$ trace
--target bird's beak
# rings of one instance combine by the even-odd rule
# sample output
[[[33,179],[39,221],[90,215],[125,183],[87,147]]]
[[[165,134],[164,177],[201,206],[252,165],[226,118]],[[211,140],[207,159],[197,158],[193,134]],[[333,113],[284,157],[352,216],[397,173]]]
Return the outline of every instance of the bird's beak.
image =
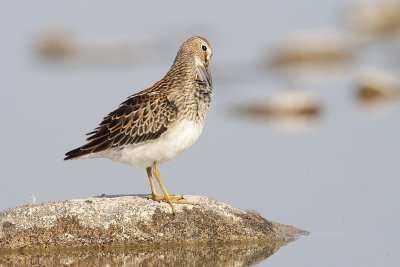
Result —
[[[209,87],[212,87],[212,79],[210,67],[209,63],[207,63],[206,66],[206,73],[207,81],[209,85]]]
[[[207,83],[207,84],[211,89],[212,85],[212,78],[209,63],[205,63],[203,66],[203,64],[199,64],[197,65],[197,69],[199,73],[202,78],[203,81]]]

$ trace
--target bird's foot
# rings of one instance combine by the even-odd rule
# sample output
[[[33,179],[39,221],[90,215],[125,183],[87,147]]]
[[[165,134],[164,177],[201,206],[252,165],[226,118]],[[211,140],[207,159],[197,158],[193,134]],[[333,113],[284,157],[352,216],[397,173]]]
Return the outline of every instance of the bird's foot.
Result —
[[[178,204],[194,204],[194,203],[186,201],[184,199],[183,195],[181,195],[169,194],[167,198],[165,195],[157,194],[151,194],[148,198],[158,202],[164,202]]]
[[[159,194],[151,194],[148,198],[158,202],[164,202],[168,203],[171,207],[173,212],[175,212],[175,210],[172,204],[183,204],[194,205],[196,204],[188,201],[185,201],[183,196],[181,195],[168,194],[168,196],[163,195]]]

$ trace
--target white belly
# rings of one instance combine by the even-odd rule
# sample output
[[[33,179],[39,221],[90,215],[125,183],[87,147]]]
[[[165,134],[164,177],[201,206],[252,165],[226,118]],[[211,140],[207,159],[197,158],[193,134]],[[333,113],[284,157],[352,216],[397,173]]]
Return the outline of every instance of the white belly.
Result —
[[[144,144],[127,146],[122,149],[115,149],[102,156],[110,158],[111,160],[120,162],[141,168],[150,167],[154,162],[161,163],[174,159],[191,147],[197,140],[202,132],[203,124],[201,123],[197,123],[187,120],[180,121],[180,123],[169,129],[160,137],[156,140],[145,143]]]

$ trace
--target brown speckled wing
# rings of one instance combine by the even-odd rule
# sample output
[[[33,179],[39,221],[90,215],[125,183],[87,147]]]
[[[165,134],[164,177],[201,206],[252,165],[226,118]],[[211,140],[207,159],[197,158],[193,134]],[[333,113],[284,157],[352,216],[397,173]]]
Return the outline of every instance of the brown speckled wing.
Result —
[[[78,148],[66,153],[66,160],[75,158],[92,153],[97,153],[108,149],[112,147],[120,147],[131,144],[140,144],[157,138],[167,130],[169,124],[177,118],[177,107],[167,99],[166,95],[159,93],[147,94],[139,93],[130,97],[115,110],[105,117],[98,127],[93,132],[88,133],[89,137],[87,139],[88,143]]]

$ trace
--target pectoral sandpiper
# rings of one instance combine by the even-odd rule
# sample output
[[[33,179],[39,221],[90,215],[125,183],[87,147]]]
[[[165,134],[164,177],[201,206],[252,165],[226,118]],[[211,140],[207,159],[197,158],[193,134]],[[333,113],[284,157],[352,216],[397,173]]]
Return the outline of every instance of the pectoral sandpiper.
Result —
[[[212,56],[212,52],[209,42],[202,37],[196,36],[190,38],[182,44],[168,73],[159,81],[149,88],[130,96],[115,110],[105,117],[96,129],[88,134],[87,143],[80,147],[66,153],[65,160],[85,158],[94,158],[103,157],[137,167],[146,169],[151,189],[151,199],[158,201],[168,202],[174,212],[173,203],[180,204],[191,204],[182,197],[168,194],[162,183],[158,169],[158,164],[176,158],[194,144],[201,134],[206,114],[210,104],[212,91],[212,81],[209,64]],[[163,193],[162,195],[157,194],[153,180],[153,175]]]

